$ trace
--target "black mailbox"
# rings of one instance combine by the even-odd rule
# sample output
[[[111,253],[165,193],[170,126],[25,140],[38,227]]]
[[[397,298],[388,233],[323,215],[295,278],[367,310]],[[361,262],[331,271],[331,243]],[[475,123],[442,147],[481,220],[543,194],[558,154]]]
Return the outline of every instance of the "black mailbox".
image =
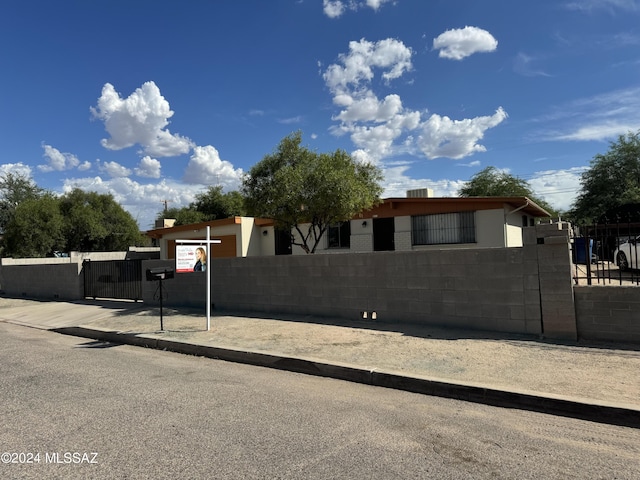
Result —
[[[164,280],[174,278],[174,269],[170,267],[159,267],[146,270],[146,280],[151,281]]]

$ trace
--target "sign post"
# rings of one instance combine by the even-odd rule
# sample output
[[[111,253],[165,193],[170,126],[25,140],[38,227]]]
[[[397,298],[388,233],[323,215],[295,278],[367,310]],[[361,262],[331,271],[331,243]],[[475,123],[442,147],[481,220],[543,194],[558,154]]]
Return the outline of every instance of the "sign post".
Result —
[[[211,258],[211,244],[220,244],[222,240],[216,239],[211,240],[210,233],[210,226],[206,226],[206,240],[176,240],[176,244],[192,244],[199,245],[206,244],[207,254]],[[206,283],[206,301],[207,331],[210,331],[210,320],[211,298],[211,272],[210,263],[208,260],[205,270],[207,280]],[[185,271],[193,271],[190,269],[184,269],[178,264],[181,260],[177,254],[176,259],[177,264],[176,267],[176,272]]]

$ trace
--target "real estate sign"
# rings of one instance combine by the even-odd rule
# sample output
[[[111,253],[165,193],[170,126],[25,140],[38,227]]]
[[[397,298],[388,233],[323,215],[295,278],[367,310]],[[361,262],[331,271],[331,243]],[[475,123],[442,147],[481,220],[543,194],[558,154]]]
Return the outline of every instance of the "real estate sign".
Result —
[[[180,273],[198,271],[197,264],[199,259],[196,251],[201,248],[206,254],[207,250],[205,245],[198,245],[188,244],[186,245],[176,245],[176,273]],[[206,255],[204,261],[206,264]]]

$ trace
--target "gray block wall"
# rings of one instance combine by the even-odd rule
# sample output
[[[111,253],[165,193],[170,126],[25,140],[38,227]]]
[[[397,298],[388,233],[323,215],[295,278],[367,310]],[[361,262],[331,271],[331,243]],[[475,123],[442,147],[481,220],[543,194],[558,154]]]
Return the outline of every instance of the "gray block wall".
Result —
[[[76,300],[84,298],[84,277],[79,271],[78,263],[65,263],[63,264],[4,265],[0,269],[0,290],[7,296],[57,300]]]
[[[575,286],[575,302],[579,336],[581,340],[590,340],[620,342],[625,342],[640,344],[640,288],[636,286]]]
[[[576,341],[578,337],[573,291],[571,254],[569,240],[569,223],[552,223],[524,229],[523,241],[526,259],[536,265],[540,292],[540,301],[541,316],[544,320],[543,325],[543,335],[548,338]]]
[[[369,321],[390,323],[403,322],[530,334],[565,340],[599,340],[640,344],[640,286],[574,286],[572,278],[567,224],[548,224],[524,229],[524,246],[520,248],[466,249],[354,253],[335,255],[281,256],[216,259],[212,261],[212,300],[218,311],[241,310],[264,314],[291,313],[303,315],[332,316],[361,320],[365,311]],[[61,259],[41,259],[17,262],[3,259],[0,269],[0,292],[8,296],[46,299],[75,300],[84,298],[82,264]],[[176,274],[174,279],[164,281],[167,306],[206,308],[206,274],[199,272]],[[151,305],[158,305],[157,282],[143,281],[143,301]],[[145,269],[160,266],[174,267],[174,261],[148,260],[143,263],[143,279]]]
[[[408,252],[383,252],[337,255],[282,256],[217,259],[212,260],[212,300],[217,310],[233,310],[341,317],[360,321],[365,311],[369,320],[374,314],[377,322],[405,322],[507,332],[537,334],[541,332],[541,324],[538,283],[530,278],[538,273],[535,263],[525,261],[523,248],[497,249],[451,250]],[[191,272],[176,275],[174,279],[163,282],[168,296],[164,304],[206,308],[206,278],[204,274]],[[152,294],[157,282],[149,282],[143,289],[144,302],[154,302]],[[144,263],[143,268],[151,268],[161,265],[172,266],[170,262],[150,261]]]

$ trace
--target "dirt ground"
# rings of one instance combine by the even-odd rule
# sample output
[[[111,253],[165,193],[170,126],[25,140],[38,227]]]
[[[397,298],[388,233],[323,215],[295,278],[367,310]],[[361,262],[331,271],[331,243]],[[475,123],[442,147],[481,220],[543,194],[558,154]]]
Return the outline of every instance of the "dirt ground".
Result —
[[[133,308],[113,309],[93,305],[59,302],[39,302],[0,298],[0,321],[9,321],[41,328],[52,328],[56,325],[84,325],[91,328],[149,336],[190,343],[315,360],[325,363],[334,363],[459,383],[464,382],[490,388],[581,399],[640,408],[640,347],[631,345],[568,343],[552,342],[538,337],[371,321],[284,315],[263,315],[259,317],[230,312],[213,312],[209,332],[204,312],[163,308],[163,330],[160,330],[160,308],[134,304]]]

